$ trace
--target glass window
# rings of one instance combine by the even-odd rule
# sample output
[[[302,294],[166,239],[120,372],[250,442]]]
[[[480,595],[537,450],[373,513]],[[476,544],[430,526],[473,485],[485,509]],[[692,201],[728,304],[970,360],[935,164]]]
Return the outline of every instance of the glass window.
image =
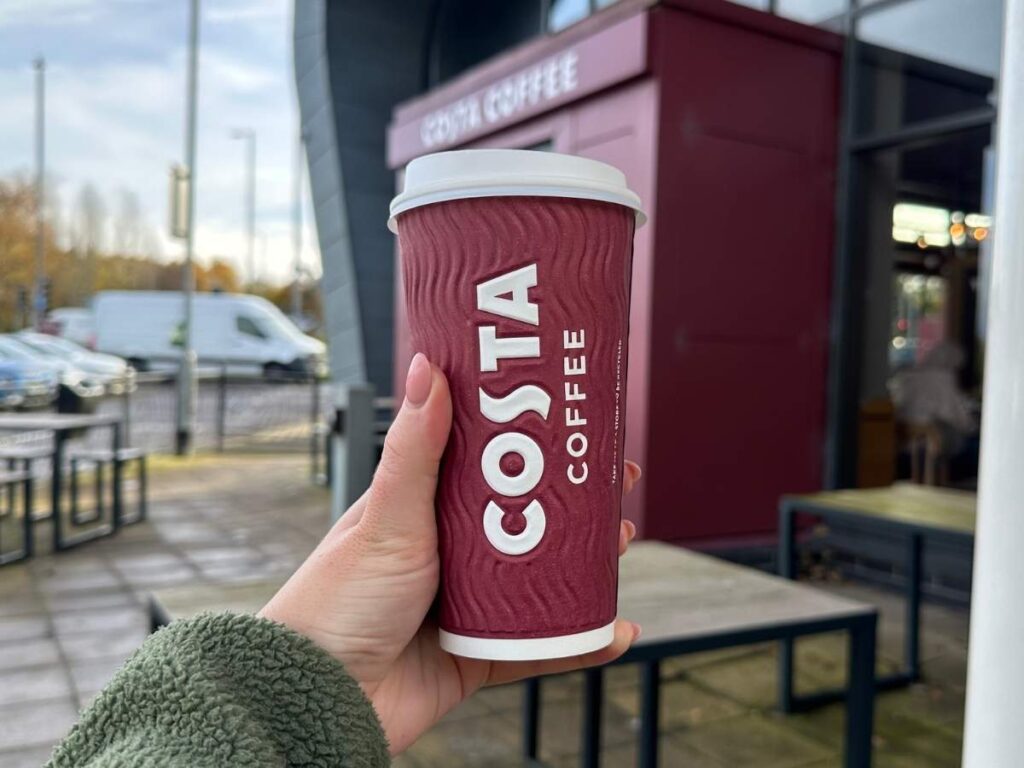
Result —
[[[769,0],[731,0],[731,2],[764,11],[769,10]]]
[[[889,7],[863,16],[858,25],[858,37],[866,42],[987,77],[996,77],[999,71],[1003,7],[1002,0],[972,0],[968,4],[960,0],[907,0]]]
[[[859,135],[896,130],[903,126],[959,113],[985,108],[993,102],[1000,53],[1002,0],[980,0],[967,4],[954,0],[906,0],[862,16],[858,23],[859,48],[856,131]]]
[[[777,7],[777,14],[807,24],[824,24],[830,27],[834,26],[841,27],[842,23],[842,15],[846,12],[847,0],[778,0]]]
[[[895,277],[894,296],[894,312],[891,344],[889,353],[890,365],[894,368],[910,365],[920,365],[939,343],[947,340],[946,314],[947,282],[941,277],[933,275],[897,273]]]
[[[590,0],[553,0],[550,8],[548,20],[548,29],[552,32],[558,32],[578,22],[588,16],[590,12]]]
[[[236,327],[239,332],[246,335],[261,339],[266,339],[267,335],[255,320],[244,315],[236,316]]]

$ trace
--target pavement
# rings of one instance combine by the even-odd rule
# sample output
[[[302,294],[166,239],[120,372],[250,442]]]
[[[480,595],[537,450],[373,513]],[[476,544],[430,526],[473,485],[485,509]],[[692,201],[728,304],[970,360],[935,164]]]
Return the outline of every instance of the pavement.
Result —
[[[151,466],[151,520],[62,555],[42,554],[28,563],[0,568],[0,768],[41,765],[77,716],[147,635],[146,601],[153,590],[213,587],[283,580],[311,550],[328,526],[327,491],[309,483],[308,457],[302,455],[203,455],[188,461],[157,457]],[[661,765],[694,768],[813,768],[841,765],[844,706],[837,704],[792,717],[775,713],[775,647],[761,645],[681,657],[663,663]],[[923,682],[876,698],[875,766],[896,768],[959,766],[966,668],[967,611],[927,604],[924,610]],[[518,767],[521,689],[514,685],[482,690],[439,723],[393,764],[399,768]],[[541,759],[554,768],[578,764],[581,675],[549,679],[543,686]],[[606,679],[603,766],[634,765],[638,706],[637,669],[623,667],[610,669]],[[902,603],[896,595],[860,585],[831,580],[817,582],[822,588],[878,605],[883,613],[879,637],[880,669],[893,669],[902,649]],[[841,682],[847,664],[844,638],[828,635],[801,641],[797,647],[800,692]],[[46,524],[39,526],[41,551],[46,552]]]

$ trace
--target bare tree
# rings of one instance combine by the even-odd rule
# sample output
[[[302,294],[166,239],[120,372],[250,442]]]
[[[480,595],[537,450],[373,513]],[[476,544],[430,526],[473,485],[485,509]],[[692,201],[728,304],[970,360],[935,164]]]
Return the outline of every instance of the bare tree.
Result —
[[[114,220],[114,252],[120,255],[131,256],[137,256],[141,254],[143,243],[143,222],[140,203],[137,195],[134,191],[123,189],[119,191],[119,207],[117,215]]]
[[[81,294],[78,298],[81,300],[95,292],[97,273],[97,259],[99,254],[104,251],[106,221],[107,217],[105,204],[101,195],[92,183],[86,183],[81,189],[78,197],[73,232],[73,245],[81,271],[78,283]]]

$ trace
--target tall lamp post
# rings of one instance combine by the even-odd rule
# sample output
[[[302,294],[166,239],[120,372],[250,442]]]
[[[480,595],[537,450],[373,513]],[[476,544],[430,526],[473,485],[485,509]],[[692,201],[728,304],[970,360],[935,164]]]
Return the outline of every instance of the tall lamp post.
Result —
[[[255,260],[255,208],[256,202],[255,179],[256,153],[256,132],[251,128],[240,128],[233,130],[231,135],[233,139],[246,141],[246,178],[245,201],[247,232],[247,256],[246,267],[250,285],[255,283],[257,279]]]
[[[198,84],[199,0],[191,0],[189,35],[189,54],[186,99],[185,158],[187,181],[185,188],[186,250],[183,264],[182,281],[184,308],[181,339],[181,358],[179,368],[175,449],[178,456],[191,453],[194,429],[196,389],[196,359],[193,343],[193,306],[194,274],[193,269],[196,167],[195,159],[196,151],[197,96]]]
[[[35,244],[34,287],[30,299],[30,327],[37,328],[45,309],[45,254],[45,66],[45,58],[39,57],[34,61],[36,94],[35,121],[35,161],[36,165],[35,192],[35,215],[36,219]]]
[[[302,296],[300,283],[302,274],[302,267],[301,254],[303,238],[302,233],[302,222],[303,218],[302,205],[303,158],[304,154],[305,134],[300,130],[295,144],[292,183],[293,181],[292,220],[293,259],[293,280],[291,288],[291,311],[293,318],[298,318],[302,312]]]
[[[1024,747],[1021,694],[1024,689],[1024,655],[1021,651],[1024,623],[1021,599],[1024,594],[1024,506],[1024,474],[1019,469],[1024,450],[1024,411],[1021,394],[1024,389],[1024,300],[1024,219],[1019,215],[1024,201],[1024,69],[1024,0],[1006,0],[998,113],[995,224],[986,352],[979,499],[972,596],[963,763],[964,768],[1005,768],[1020,765]]]

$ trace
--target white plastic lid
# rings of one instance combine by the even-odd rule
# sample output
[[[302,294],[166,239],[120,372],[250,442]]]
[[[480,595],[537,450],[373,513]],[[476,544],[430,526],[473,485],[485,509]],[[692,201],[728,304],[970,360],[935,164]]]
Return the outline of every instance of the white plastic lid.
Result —
[[[451,151],[429,154],[415,159],[407,165],[403,191],[392,200],[388,225],[391,232],[396,232],[396,217],[413,208],[454,199],[503,196],[535,196],[562,197],[595,200],[619,204],[635,210],[639,227],[646,221],[638,195],[627,188],[624,174],[613,166],[597,161],[576,156],[541,151],[498,149],[476,149]]]

